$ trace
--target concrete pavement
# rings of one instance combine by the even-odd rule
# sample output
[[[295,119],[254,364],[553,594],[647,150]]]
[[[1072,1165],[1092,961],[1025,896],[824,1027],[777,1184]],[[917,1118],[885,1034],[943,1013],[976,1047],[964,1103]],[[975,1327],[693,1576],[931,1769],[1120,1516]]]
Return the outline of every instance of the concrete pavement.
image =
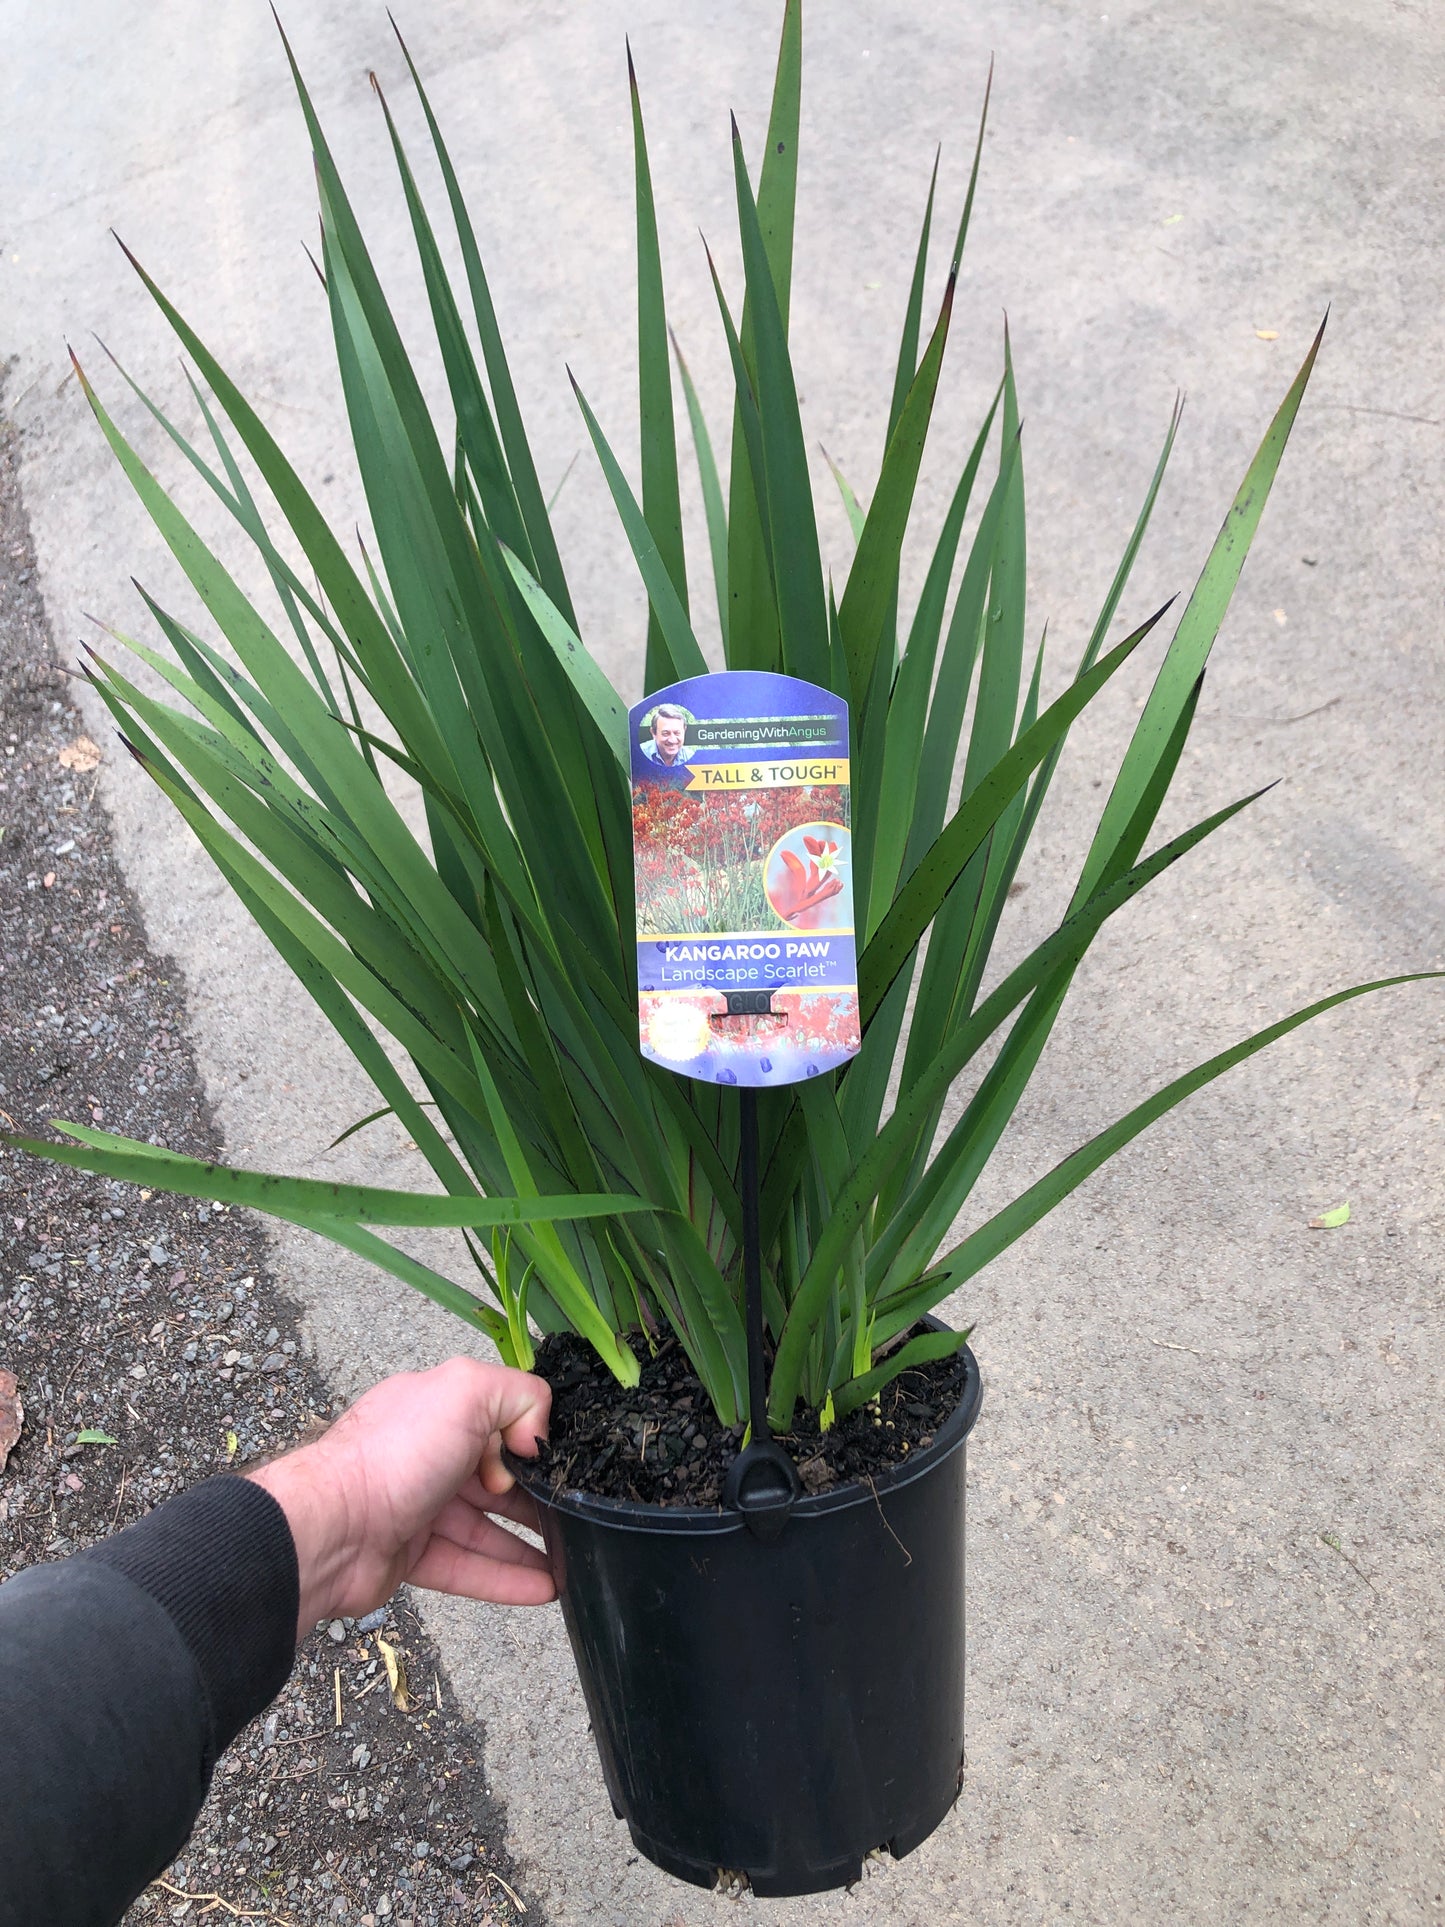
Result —
[[[808,15],[794,338],[806,426],[866,494],[875,476],[902,295],[935,142],[944,142],[940,227],[960,201],[989,51],[998,57],[994,111],[922,512],[926,527],[995,383],[1007,307],[1026,423],[1032,614],[1070,668],[1134,518],[1177,387],[1191,397],[1170,478],[1123,612],[1131,621],[1192,580],[1261,431],[1329,303],[1327,344],[1213,667],[1167,829],[1277,775],[1284,784],[1128,912],[1089,967],[978,1203],[1001,1201],[1170,1074],[1336,984],[1445,961],[1440,475],[1445,357],[1440,300],[1442,22],[1423,0],[1089,6],[987,0],[899,9],[861,0]],[[1434,1921],[1445,1916],[1439,1582],[1445,986],[1364,999],[1265,1054],[1142,1139],[966,1294],[989,1392],[972,1451],[970,1774],[962,1802],[928,1846],[845,1897],[746,1908],[791,1923]],[[359,510],[318,290],[301,250],[316,226],[307,146],[267,11],[173,1],[46,12],[6,0],[0,322],[49,614],[67,655],[94,613],[138,627],[129,574],[169,593],[174,581],[66,373],[65,336],[102,372],[91,329],[190,424],[170,339],[105,232],[113,223],[237,375],[345,528]],[[672,315],[721,435],[726,368],[695,230],[702,225],[736,286],[726,108],[760,153],[778,12],[756,0],[684,10],[652,0],[515,8],[437,0],[402,17],[471,194],[546,485],[584,445],[562,366],[570,363],[618,445],[632,420],[630,139],[621,37],[630,31],[645,95]],[[184,969],[198,1049],[233,1158],[284,1168],[407,1181],[406,1150],[385,1124],[323,1156],[369,1095],[156,794],[112,756],[106,791],[156,945]],[[557,1613],[513,1617],[441,1601],[430,1614],[460,1692],[482,1719],[515,1850],[556,1926],[699,1927],[737,1911],[639,1864],[605,1800]],[[420,148],[383,12],[296,0],[285,19],[403,312],[421,317],[399,195],[367,73],[375,66]],[[455,1345],[451,1322],[337,1255],[288,1234],[277,1245],[324,1370],[341,1390]],[[557,524],[587,636],[632,700],[641,674],[642,597],[589,455],[564,486]],[[1065,762],[1016,911],[1018,945],[1057,914],[1098,803],[1094,777],[1121,748],[1147,684],[1144,664]],[[180,470],[107,370],[104,393],[171,480]],[[1348,1197],[1348,1227],[1310,1233],[1307,1219]]]

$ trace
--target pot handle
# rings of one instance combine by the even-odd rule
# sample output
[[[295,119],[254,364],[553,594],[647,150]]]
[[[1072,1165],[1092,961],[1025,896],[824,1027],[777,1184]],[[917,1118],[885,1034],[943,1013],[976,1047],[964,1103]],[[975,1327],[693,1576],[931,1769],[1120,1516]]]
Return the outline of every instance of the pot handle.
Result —
[[[779,1538],[804,1487],[791,1457],[770,1438],[749,1443],[733,1462],[724,1487],[724,1502],[741,1513],[749,1531],[763,1544],[772,1544]]]

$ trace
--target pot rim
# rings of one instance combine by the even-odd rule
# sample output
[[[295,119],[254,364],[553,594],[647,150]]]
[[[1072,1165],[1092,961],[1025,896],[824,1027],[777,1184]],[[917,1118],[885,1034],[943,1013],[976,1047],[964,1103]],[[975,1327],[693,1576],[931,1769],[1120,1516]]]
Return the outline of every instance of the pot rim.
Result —
[[[553,1489],[538,1473],[536,1462],[503,1449],[503,1459],[521,1486],[540,1506],[596,1524],[642,1533],[685,1532],[702,1535],[747,1530],[742,1513],[726,1507],[675,1506],[590,1495],[576,1488]],[[880,1494],[900,1488],[925,1475],[964,1444],[977,1419],[982,1401],[982,1377],[972,1349],[964,1344],[965,1380],[960,1401],[927,1447],[863,1482],[853,1480],[818,1494],[805,1494],[793,1506],[791,1518],[818,1517],[856,1504],[876,1504]],[[948,1328],[931,1318],[927,1322],[941,1330]]]

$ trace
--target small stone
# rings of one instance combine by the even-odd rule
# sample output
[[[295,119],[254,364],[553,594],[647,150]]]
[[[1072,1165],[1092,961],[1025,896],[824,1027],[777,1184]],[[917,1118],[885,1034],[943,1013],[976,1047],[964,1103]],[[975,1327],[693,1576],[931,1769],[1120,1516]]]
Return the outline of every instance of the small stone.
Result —
[[[330,1640],[334,1643],[339,1645],[345,1641],[346,1635],[345,1627],[340,1619],[333,1619],[328,1625],[327,1630]]]
[[[168,1254],[164,1246],[159,1243],[154,1243],[149,1247],[148,1254],[150,1260],[153,1264],[162,1265],[168,1262]]]
[[[364,1770],[371,1760],[372,1756],[370,1748],[364,1742],[354,1748],[351,1755],[351,1764],[359,1770]]]
[[[474,1863],[474,1855],[469,1852],[463,1852],[449,1859],[446,1864],[450,1870],[458,1874],[465,1873]]]
[[[263,1745],[270,1747],[275,1742],[279,1726],[279,1715],[273,1712],[267,1718],[263,1726],[262,1737]]]
[[[413,1847],[413,1851],[416,1858],[420,1859],[424,1859],[429,1852],[429,1843],[423,1840],[414,1842]]]
[[[384,1606],[378,1608],[356,1621],[356,1629],[358,1633],[366,1634],[380,1630],[386,1622],[387,1610]]]
[[[217,1322],[224,1322],[233,1316],[235,1309],[234,1301],[227,1299],[221,1301],[217,1307],[215,1315]]]
[[[224,1354],[223,1362],[226,1366],[234,1368],[240,1361],[242,1356],[239,1350],[232,1348]]]
[[[274,1374],[286,1370],[287,1360],[281,1352],[272,1352],[265,1357],[260,1368],[263,1374]]]
[[[198,1356],[198,1343],[192,1340],[183,1348],[182,1357],[184,1363],[194,1363]]]

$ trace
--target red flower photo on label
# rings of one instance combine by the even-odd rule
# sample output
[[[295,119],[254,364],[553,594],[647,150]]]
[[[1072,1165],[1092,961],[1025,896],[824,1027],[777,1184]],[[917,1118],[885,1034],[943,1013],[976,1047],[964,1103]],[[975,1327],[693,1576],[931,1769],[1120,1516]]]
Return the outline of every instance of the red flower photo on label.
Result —
[[[813,821],[788,831],[770,850],[765,865],[765,885],[769,903],[778,917],[795,929],[822,930],[845,928],[852,897],[845,889],[850,849],[849,829],[837,822]]]

